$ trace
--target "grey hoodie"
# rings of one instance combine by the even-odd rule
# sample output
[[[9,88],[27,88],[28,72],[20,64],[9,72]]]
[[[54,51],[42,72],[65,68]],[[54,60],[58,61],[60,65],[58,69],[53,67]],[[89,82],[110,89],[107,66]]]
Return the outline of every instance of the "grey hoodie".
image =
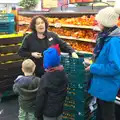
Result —
[[[113,30],[109,36],[120,36],[120,28],[115,29],[114,32]]]
[[[33,76],[18,76],[15,81],[14,85],[13,86],[13,90],[15,93],[19,95],[19,106],[24,110],[27,112],[34,112],[35,106],[36,96],[40,80],[40,78]]]

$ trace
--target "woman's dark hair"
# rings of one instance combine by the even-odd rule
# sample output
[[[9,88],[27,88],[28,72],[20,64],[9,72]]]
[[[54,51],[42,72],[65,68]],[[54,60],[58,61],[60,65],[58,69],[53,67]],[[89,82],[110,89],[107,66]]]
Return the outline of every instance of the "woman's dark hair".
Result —
[[[35,23],[36,25],[36,21],[39,17],[40,18],[45,22],[45,32],[47,32],[48,26],[49,25],[47,20],[44,16],[40,15],[38,16],[34,16],[30,24],[30,29],[34,32],[38,32],[36,30]]]

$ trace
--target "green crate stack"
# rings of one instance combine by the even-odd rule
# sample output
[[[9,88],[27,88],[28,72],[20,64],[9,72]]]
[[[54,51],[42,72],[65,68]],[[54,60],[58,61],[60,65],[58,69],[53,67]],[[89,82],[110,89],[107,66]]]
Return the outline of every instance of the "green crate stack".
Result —
[[[0,32],[4,33],[2,32],[7,33],[11,34],[15,32],[15,25],[14,16],[15,18],[14,14],[9,13],[7,14],[0,14]]]
[[[96,118],[93,111],[93,113],[90,113],[86,115],[81,115],[81,113],[76,111],[64,110],[63,115],[63,120],[95,120]]]
[[[90,74],[86,72],[85,72],[83,63],[84,59],[84,58],[91,57],[91,55],[83,54],[85,55],[79,55],[80,57],[81,58],[77,59],[69,57],[61,57],[61,63],[64,67],[66,73],[67,73],[69,80],[67,96],[65,101],[64,108],[63,119],[66,120],[94,120],[95,116],[94,112],[91,113],[90,108],[89,110],[89,105],[92,99],[92,97],[88,94],[87,90],[89,78]]]

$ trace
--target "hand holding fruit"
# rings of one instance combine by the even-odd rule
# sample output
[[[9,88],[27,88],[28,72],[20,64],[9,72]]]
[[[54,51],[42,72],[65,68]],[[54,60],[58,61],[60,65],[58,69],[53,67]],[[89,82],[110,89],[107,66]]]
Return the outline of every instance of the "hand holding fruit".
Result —
[[[74,52],[72,54],[73,59],[74,58],[79,58],[77,54]]]

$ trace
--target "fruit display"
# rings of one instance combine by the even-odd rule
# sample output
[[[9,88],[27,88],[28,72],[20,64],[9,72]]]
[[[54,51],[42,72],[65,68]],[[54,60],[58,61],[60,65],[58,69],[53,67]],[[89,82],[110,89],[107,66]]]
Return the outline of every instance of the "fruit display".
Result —
[[[18,18],[18,22],[29,24],[31,22],[32,18],[33,17],[28,17],[19,15]]]
[[[95,45],[91,43],[88,43],[79,41],[67,40],[68,39],[64,40],[73,47],[71,48],[73,48],[78,51],[84,51],[89,52],[93,52],[93,50]]]
[[[66,37],[68,38],[63,38],[63,40],[64,40],[72,46],[75,50],[80,51],[93,52],[93,50],[94,46],[96,45],[91,42],[94,41],[94,43],[96,38],[97,32],[92,30],[93,29],[87,29],[89,28],[84,29],[85,26],[93,26],[96,25],[95,16],[93,15],[84,15],[80,17],[64,18],[59,18],[53,17],[55,18],[50,17],[46,17],[50,26],[49,27],[49,31],[52,31],[56,33],[60,36]],[[29,25],[32,19],[32,17],[19,16],[18,19],[20,24],[19,25],[19,31],[24,33],[28,31],[32,31],[29,29]],[[56,27],[55,24],[57,23],[61,25],[71,25],[80,26],[84,26],[81,30],[81,28],[75,28],[74,26],[72,27],[66,26],[68,27],[62,26],[64,27]],[[118,25],[120,26],[120,21],[119,19]],[[81,40],[85,42],[83,42],[79,41],[82,39],[84,39],[85,40]],[[69,38],[75,38],[71,40]],[[52,24],[53,26],[50,25]]]
[[[95,17],[94,15],[86,16],[88,15],[84,15],[80,17],[68,18],[55,18],[47,17],[48,23],[51,24],[59,23],[64,24],[78,25],[82,26],[80,25],[93,26],[96,24]],[[24,23],[29,24],[31,22],[32,18],[33,17],[28,17],[19,15],[18,18],[18,22],[20,23]],[[118,24],[120,27],[120,18]]]
[[[80,17],[68,18],[53,18],[47,17],[47,19],[50,25],[51,24],[59,23],[64,25],[65,24],[73,25],[86,26],[92,26],[96,25],[95,15],[94,17],[94,15],[86,16],[88,15],[84,15]],[[120,20],[119,18],[118,25],[119,27],[120,25]]]
[[[68,18],[47,18],[48,22],[52,24],[57,23],[66,24],[77,25],[81,25],[79,26],[83,25],[90,26],[94,26],[95,20],[95,18],[92,14],[89,18],[87,15],[83,15],[82,17]]]
[[[67,28],[58,28],[50,27],[49,30],[54,32],[62,36],[68,36],[78,38],[91,39],[93,39],[94,40],[96,36],[97,32],[96,32],[92,30],[87,30],[77,29],[71,28],[73,29]]]
[[[76,3],[89,2],[93,2],[93,0],[70,0],[70,3]]]
[[[29,25],[32,19],[32,17],[27,17],[19,15],[18,18],[18,25],[17,23],[18,26],[17,27],[19,31],[20,32],[24,33],[28,31],[32,31],[29,29]]]
[[[119,17],[118,25],[120,28],[120,19]]]
[[[24,25],[23,27],[23,25],[19,25],[19,29],[18,27],[19,31],[20,32],[24,33],[25,32],[30,31],[29,26],[28,25]]]
[[[88,15],[84,15],[80,17],[68,18],[53,18],[47,17],[48,22],[49,24],[53,24],[60,23],[62,25],[68,25],[66,24],[70,25],[85,26],[92,26],[96,25],[95,16],[94,15],[86,16]],[[27,28],[28,30],[28,27],[32,19],[32,17],[28,17],[19,15],[18,18],[18,23],[19,27],[18,27],[20,31],[26,31]],[[120,26],[120,20],[119,18],[118,26]],[[78,34],[78,32],[73,35],[75,36],[79,35]],[[70,32],[66,33],[66,34],[70,34],[68,33]],[[84,34],[83,32],[82,34]],[[81,35],[81,32],[80,33]]]

